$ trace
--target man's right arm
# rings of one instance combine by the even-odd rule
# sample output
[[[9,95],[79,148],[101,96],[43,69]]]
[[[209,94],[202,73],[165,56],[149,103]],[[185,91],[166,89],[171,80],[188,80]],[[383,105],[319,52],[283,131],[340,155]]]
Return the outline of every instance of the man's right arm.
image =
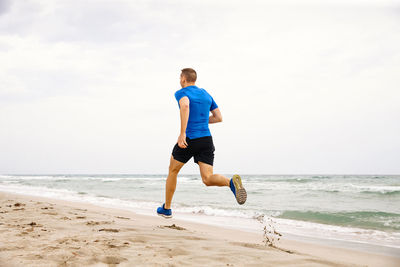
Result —
[[[186,95],[179,100],[180,111],[181,125],[181,129],[179,137],[177,142],[179,147],[184,148],[186,148],[188,145],[186,141],[186,131],[188,122],[189,114],[189,104],[190,102],[188,97]]]
[[[219,109],[220,108],[216,108],[211,111],[212,115],[209,118],[209,124],[215,123],[222,122],[222,115]]]

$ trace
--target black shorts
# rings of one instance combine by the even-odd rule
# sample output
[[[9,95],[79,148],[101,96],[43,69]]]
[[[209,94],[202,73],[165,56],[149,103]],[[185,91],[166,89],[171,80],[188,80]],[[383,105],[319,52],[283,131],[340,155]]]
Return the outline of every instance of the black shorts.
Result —
[[[173,148],[172,155],[174,159],[183,163],[187,163],[193,155],[194,159],[194,162],[198,164],[199,161],[213,166],[215,148],[213,143],[212,136],[207,136],[193,139],[185,138],[188,145],[186,148],[180,148],[177,143]]]

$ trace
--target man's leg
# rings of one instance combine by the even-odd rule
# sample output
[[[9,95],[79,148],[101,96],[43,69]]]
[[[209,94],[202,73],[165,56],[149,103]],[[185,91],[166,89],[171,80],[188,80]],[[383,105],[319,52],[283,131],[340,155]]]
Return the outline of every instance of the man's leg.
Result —
[[[206,186],[229,186],[230,182],[230,179],[222,175],[218,174],[213,174],[213,166],[199,161],[198,163],[200,168],[200,171],[203,182]]]
[[[171,156],[169,168],[169,173],[166,182],[165,198],[166,198],[164,207],[166,208],[164,209],[170,209],[172,199],[176,188],[177,178],[178,173],[185,163],[180,162],[176,160]]]

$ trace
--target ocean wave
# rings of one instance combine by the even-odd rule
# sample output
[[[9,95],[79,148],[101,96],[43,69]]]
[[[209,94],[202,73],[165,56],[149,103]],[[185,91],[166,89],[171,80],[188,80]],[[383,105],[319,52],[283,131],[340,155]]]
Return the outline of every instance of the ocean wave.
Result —
[[[282,218],[296,220],[307,221],[325,224],[344,226],[351,227],[356,227],[368,229],[383,230],[396,231],[400,230],[400,214],[376,211],[366,211],[344,212],[333,212],[301,211],[294,210],[290,211],[284,211],[277,217]]]
[[[72,190],[64,189],[57,189],[40,186],[30,186],[17,184],[5,185],[1,185],[0,183],[0,191],[4,191],[13,193],[30,195],[48,197],[53,198],[57,198],[57,199],[64,196],[75,195],[79,193],[77,192]]]
[[[44,197],[63,200],[85,202],[93,204],[111,206],[117,207],[119,208],[132,210],[133,209],[139,209],[149,207],[154,207],[160,203],[150,201],[137,201],[123,200],[105,195],[95,195],[82,191],[76,191],[65,189],[50,188],[46,187],[38,186],[14,185],[0,185],[0,191],[34,196]]]
[[[274,184],[279,183],[277,184],[288,183],[304,183],[315,182],[315,179],[314,179],[307,177],[287,177],[267,178],[269,177],[261,178],[250,178],[242,177],[243,180],[250,184],[257,184],[257,185],[261,184],[265,185],[266,184]]]
[[[333,177],[331,174],[330,176],[324,175],[315,175],[317,176],[312,176],[313,179],[329,179]]]
[[[212,216],[234,217],[248,218],[252,218],[254,215],[250,214],[252,213],[247,211],[233,210],[221,209],[215,208],[208,206],[202,206],[180,207],[178,206],[174,209],[178,212],[197,214]]]
[[[56,177],[61,177],[59,176],[40,175],[0,175],[0,179],[5,179],[22,180],[36,180],[49,179],[53,179]]]
[[[363,193],[361,194],[370,193],[378,193],[390,195],[390,194],[397,195],[400,190],[400,186],[386,185],[370,185],[356,184],[349,182],[345,182],[341,183],[335,182],[329,183],[318,181],[320,182],[314,182],[307,180],[302,181],[291,180],[290,182],[282,180],[269,181],[264,183],[258,182],[246,182],[246,189],[253,190],[268,190],[291,191],[296,191],[298,192],[303,191],[307,192],[312,191],[318,192],[337,193]]]
[[[0,180],[0,183],[7,184],[18,184],[19,182],[20,181],[10,180]]]
[[[119,176],[95,175],[0,175],[0,179],[24,180],[41,180],[64,181],[88,180],[112,181],[127,180],[159,180],[166,179],[166,176],[162,175],[146,176],[131,176],[125,175]],[[186,179],[187,177],[181,177]]]
[[[323,192],[330,193],[339,193],[343,191],[338,190],[323,190]]]
[[[359,193],[366,194],[372,194],[388,196],[398,196],[396,195],[400,196],[400,190],[388,191],[382,190],[380,191],[362,191]]]
[[[307,183],[314,182],[314,180],[309,178],[292,178],[288,179],[278,179],[273,181],[275,182],[279,182],[296,183]]]

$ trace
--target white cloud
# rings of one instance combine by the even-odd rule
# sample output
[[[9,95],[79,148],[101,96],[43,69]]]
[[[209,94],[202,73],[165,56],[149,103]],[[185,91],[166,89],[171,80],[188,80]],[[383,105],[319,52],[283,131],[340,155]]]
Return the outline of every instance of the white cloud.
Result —
[[[245,5],[240,1],[184,1],[14,1],[0,6],[0,124],[5,131],[0,132],[0,173],[83,173],[131,173],[135,172],[165,173],[172,148],[177,137],[179,122],[177,106],[172,94],[179,88],[178,77],[180,68],[191,66],[199,71],[199,86],[206,88],[214,97],[224,114],[224,123],[211,126],[217,149],[215,170],[223,172],[277,173],[398,173],[400,169],[394,161],[400,150],[398,118],[400,97],[399,84],[400,59],[399,4],[395,1],[372,1],[330,2],[327,6],[309,0],[301,4],[291,1],[279,2],[250,1]],[[196,172],[196,165],[185,166],[184,172]]]

